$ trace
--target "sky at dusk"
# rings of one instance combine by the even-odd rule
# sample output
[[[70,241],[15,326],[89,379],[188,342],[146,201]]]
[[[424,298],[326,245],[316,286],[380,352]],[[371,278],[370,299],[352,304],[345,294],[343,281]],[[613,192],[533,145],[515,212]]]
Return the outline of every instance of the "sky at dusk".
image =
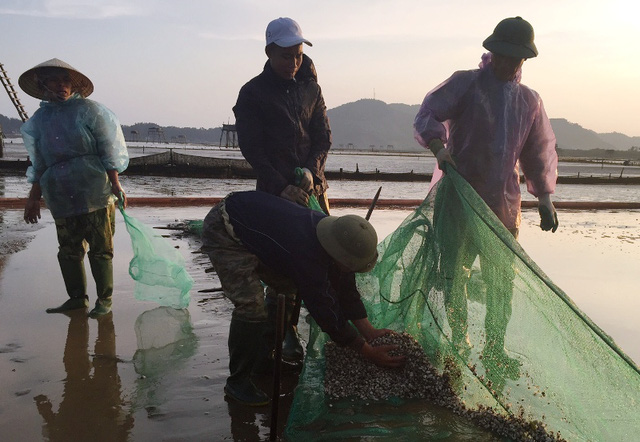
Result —
[[[473,0],[399,0],[389,1],[367,0],[235,0],[231,1],[201,0],[1,0],[0,25],[4,35],[0,60],[16,88],[20,73],[50,58],[61,58],[91,78],[96,90],[90,97],[112,109],[124,125],[150,121],[163,126],[216,127],[234,120],[232,109],[241,86],[261,71],[265,62],[264,35],[267,22],[282,15],[296,19],[313,46],[304,48],[315,64],[328,109],[364,98],[375,98],[388,103],[420,104],[425,94],[458,70],[476,68],[484,51],[481,44],[501,19],[518,15],[530,22],[535,30],[539,57],[524,62],[522,82],[541,94],[549,118],[563,118],[597,132],[617,132],[640,137],[640,27],[637,22],[640,3],[629,0],[543,0],[533,1]],[[19,117],[6,93],[0,93],[0,115]],[[30,116],[38,108],[38,101],[19,90],[18,94]]]

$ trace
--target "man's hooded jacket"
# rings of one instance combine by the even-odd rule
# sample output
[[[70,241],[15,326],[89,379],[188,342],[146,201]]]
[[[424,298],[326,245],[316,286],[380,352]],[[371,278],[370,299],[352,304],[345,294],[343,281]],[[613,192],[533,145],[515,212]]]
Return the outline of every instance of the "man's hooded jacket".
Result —
[[[324,174],[324,169],[331,142],[331,134],[324,101],[312,60],[303,54],[303,63],[293,80],[285,80],[277,76],[271,68],[269,61],[265,64],[263,72],[248,82],[241,88],[236,105],[233,109],[236,117],[236,126],[240,148],[244,156],[251,165],[257,175],[256,189],[276,195],[280,194],[288,184],[295,185],[295,167],[308,168],[314,176],[314,193],[318,195],[324,193],[328,187]]]

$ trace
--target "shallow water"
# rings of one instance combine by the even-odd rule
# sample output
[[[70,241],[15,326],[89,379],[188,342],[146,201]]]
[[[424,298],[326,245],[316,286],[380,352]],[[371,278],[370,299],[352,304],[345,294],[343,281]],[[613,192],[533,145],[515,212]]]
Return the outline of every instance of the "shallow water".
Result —
[[[271,415],[268,408],[247,409],[225,401],[222,389],[228,373],[227,335],[232,305],[217,292],[199,292],[220,286],[213,273],[204,273],[211,266],[197,250],[198,242],[175,231],[162,230],[182,253],[195,283],[189,308],[179,315],[133,298],[133,282],[126,271],[132,255],[131,243],[119,214],[116,233],[115,278],[116,295],[112,314],[96,322],[81,315],[47,315],[43,310],[67,299],[55,256],[57,245],[51,216],[45,209],[39,226],[23,224],[20,210],[0,210],[0,243],[19,251],[22,239],[29,239],[24,250],[7,256],[0,253],[0,429],[3,440],[249,440],[267,440]],[[560,227],[556,233],[541,232],[536,210],[524,210],[519,242],[548,276],[635,361],[640,361],[640,350],[636,340],[640,327],[635,317],[640,310],[638,265],[640,234],[640,211],[559,211]],[[233,190],[253,190],[254,180],[225,180],[122,176],[122,182],[129,196],[223,196]],[[371,198],[382,185],[381,198],[421,199],[426,195],[429,183],[351,182],[330,182],[330,198]],[[560,185],[553,199],[571,201],[640,201],[639,186],[606,186]],[[163,208],[131,208],[126,212],[151,226],[163,226],[188,219],[203,219],[210,207]],[[376,209],[371,219],[381,239],[392,232],[410,211]],[[30,187],[22,176],[0,176],[0,197],[25,197]],[[450,428],[450,434],[438,433],[447,441],[470,431],[453,418],[441,428]],[[282,406],[286,410],[292,398],[295,377],[283,386]],[[357,213],[363,216],[366,209],[335,209],[332,214]],[[93,303],[96,294],[89,275],[89,295]],[[260,387],[270,392],[269,379],[260,379]],[[280,411],[280,429],[285,424],[286,412]],[[429,162],[426,157],[411,162]],[[523,198],[532,199],[523,188]]]
[[[137,197],[165,197],[169,196],[182,197],[223,197],[232,191],[255,190],[255,181],[248,179],[226,179],[192,178],[145,176],[133,176],[123,175],[120,180],[128,196]],[[383,187],[379,198],[386,199],[423,199],[429,190],[429,183],[425,182],[341,181],[331,181],[328,193],[330,198],[373,198],[379,187]],[[552,198],[554,201],[607,202],[640,202],[640,185],[591,185],[559,184]],[[23,198],[27,196],[30,188],[24,177],[0,175],[0,197]],[[526,187],[521,185],[522,200],[535,202],[536,198],[526,192]]]
[[[38,226],[22,226],[19,234],[33,236],[26,249],[7,258],[0,272],[0,430],[4,440],[82,440],[83,435],[92,440],[128,440],[267,440],[269,433],[270,414],[267,408],[249,410],[224,401],[222,388],[227,375],[228,355],[226,343],[231,306],[218,292],[202,294],[198,291],[220,286],[216,278],[204,270],[210,266],[202,255],[195,253],[198,244],[187,237],[172,236],[172,240],[185,257],[195,282],[190,306],[184,315],[172,316],[152,303],[139,301],[132,297],[133,283],[126,270],[133,253],[120,215],[117,223],[115,267],[116,294],[112,316],[96,321],[81,316],[47,315],[43,309],[65,301],[64,288],[55,257],[56,247],[55,230],[47,211]],[[636,361],[640,360],[636,337],[640,329],[635,316],[640,306],[636,295],[640,279],[637,269],[640,234],[640,212],[560,212],[561,226],[555,234],[539,231],[536,211],[524,211],[520,242],[549,277],[559,286]],[[178,209],[132,208],[127,212],[150,226],[165,226],[180,220],[203,218],[209,207],[190,207]],[[392,232],[409,211],[375,210],[371,219],[381,238]],[[21,213],[14,211],[1,211],[3,222],[15,225]],[[470,430],[452,420],[450,440]],[[281,401],[285,410],[290,402],[294,379],[290,379]],[[160,349],[149,348],[149,336],[159,340]],[[270,392],[269,379],[263,379],[260,385]],[[335,214],[345,214],[350,209],[338,209]],[[281,429],[287,414],[281,411]],[[91,287],[89,297],[95,301],[95,292]]]

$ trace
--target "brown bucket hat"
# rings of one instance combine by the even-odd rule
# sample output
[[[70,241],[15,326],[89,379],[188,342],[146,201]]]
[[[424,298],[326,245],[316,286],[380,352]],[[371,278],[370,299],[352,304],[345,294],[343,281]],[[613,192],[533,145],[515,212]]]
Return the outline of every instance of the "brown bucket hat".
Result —
[[[44,99],[44,91],[40,83],[38,76],[43,71],[52,68],[57,68],[66,69],[69,73],[72,83],[72,90],[79,93],[86,98],[93,92],[94,87],[90,79],[72,66],[61,60],[54,58],[39,64],[23,73],[19,78],[18,83],[22,90],[29,95],[39,99]]]

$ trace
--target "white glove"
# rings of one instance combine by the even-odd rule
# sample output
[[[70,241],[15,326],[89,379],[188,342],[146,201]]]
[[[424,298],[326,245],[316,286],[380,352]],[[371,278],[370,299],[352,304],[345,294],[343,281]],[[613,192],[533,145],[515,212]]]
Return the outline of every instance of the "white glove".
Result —
[[[550,194],[545,194],[538,197],[539,202],[538,209],[540,216],[541,220],[540,224],[540,228],[545,231],[551,230],[553,234],[556,231],[559,225],[558,220],[557,213],[551,201]]]
[[[307,168],[302,168],[303,174],[300,180],[298,187],[305,191],[305,192],[309,194],[312,192],[313,188],[313,182],[314,184],[313,176],[312,172]]]

